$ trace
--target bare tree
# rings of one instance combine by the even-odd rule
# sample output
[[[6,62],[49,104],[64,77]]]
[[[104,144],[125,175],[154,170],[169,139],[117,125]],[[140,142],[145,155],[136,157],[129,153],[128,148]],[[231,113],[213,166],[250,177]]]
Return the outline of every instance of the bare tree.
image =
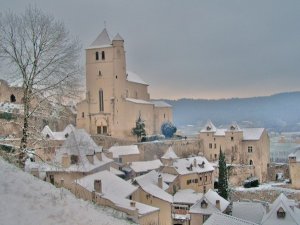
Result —
[[[63,23],[55,21],[54,17],[43,13],[43,12],[35,7],[29,6],[22,15],[11,12],[6,13],[0,17],[0,57],[9,67],[14,70],[13,75],[14,79],[22,86],[23,94],[23,98],[24,116],[22,126],[22,137],[18,157],[21,165],[24,163],[26,150],[28,142],[30,119],[46,101],[52,100],[59,96],[72,96],[76,92],[76,88],[78,84],[80,71],[79,66],[79,55],[81,47],[78,41],[69,37],[69,34]]]

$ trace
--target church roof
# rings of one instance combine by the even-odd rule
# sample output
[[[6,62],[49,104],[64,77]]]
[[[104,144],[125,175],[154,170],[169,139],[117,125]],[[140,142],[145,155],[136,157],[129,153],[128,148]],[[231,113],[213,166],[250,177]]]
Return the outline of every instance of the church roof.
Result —
[[[127,71],[127,80],[130,82],[138,83],[140,84],[149,85],[144,81],[143,81],[141,77],[135,73],[131,72],[132,71]]]
[[[124,39],[120,36],[119,32],[113,39],[113,41],[124,41]]]
[[[92,43],[89,47],[90,48],[95,48],[111,46],[111,41],[106,29],[107,28],[105,28]]]
[[[155,107],[168,107],[168,108],[172,107],[172,106],[164,101],[159,101],[155,100],[150,102],[154,103]]]

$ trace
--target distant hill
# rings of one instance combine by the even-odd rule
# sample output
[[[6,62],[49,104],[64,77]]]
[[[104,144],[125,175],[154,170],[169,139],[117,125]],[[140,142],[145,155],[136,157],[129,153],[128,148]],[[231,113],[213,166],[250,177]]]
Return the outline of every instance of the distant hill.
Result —
[[[279,132],[284,131],[300,131],[300,92],[292,92],[288,93],[283,93],[265,97],[242,98],[238,98],[214,100],[193,99],[163,100],[173,106],[174,123],[178,126],[185,126],[190,124],[198,127],[203,126],[208,119],[212,120],[216,126],[227,125],[234,121],[238,122],[241,126],[250,127],[264,127],[270,130]]]

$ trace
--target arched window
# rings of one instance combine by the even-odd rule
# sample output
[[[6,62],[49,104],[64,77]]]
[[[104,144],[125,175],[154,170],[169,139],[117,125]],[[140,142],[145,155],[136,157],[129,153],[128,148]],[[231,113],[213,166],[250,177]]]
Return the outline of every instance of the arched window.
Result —
[[[102,51],[102,60],[105,60],[105,53],[106,52]]]
[[[103,95],[103,91],[101,88],[99,91],[99,108],[100,112],[103,112],[104,110],[104,102]]]
[[[16,97],[12,94],[10,97],[10,102],[13,102],[11,103],[16,102]]]
[[[250,165],[253,165],[253,161],[251,159],[249,162]]]
[[[99,54],[98,50],[95,54],[95,59],[98,60],[99,60]]]

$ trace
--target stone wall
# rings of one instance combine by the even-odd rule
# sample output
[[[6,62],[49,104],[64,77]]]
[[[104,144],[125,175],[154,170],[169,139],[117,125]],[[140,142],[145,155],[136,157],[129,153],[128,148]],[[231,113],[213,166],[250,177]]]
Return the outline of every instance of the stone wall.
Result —
[[[285,179],[290,179],[289,168],[288,164],[278,163],[270,163],[268,167],[268,181],[276,181],[276,174],[279,173],[283,173]]]

